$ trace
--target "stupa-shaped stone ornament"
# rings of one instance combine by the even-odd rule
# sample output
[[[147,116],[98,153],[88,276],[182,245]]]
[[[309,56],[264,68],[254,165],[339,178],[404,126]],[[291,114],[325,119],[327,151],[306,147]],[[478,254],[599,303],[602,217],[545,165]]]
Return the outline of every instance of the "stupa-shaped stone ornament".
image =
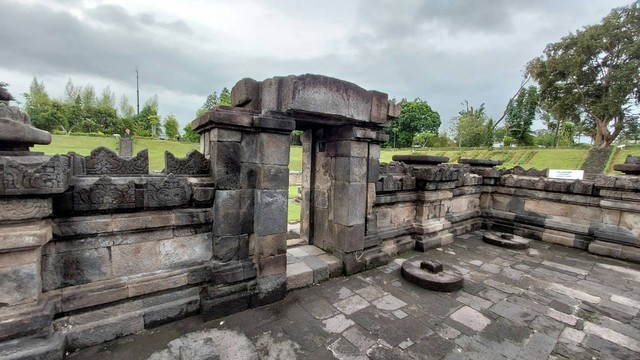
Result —
[[[29,116],[17,107],[9,105],[9,101],[14,99],[6,89],[0,87],[0,155],[11,156],[20,156],[29,155],[29,148],[36,144],[51,144],[51,135],[46,131],[35,128],[31,124]]]

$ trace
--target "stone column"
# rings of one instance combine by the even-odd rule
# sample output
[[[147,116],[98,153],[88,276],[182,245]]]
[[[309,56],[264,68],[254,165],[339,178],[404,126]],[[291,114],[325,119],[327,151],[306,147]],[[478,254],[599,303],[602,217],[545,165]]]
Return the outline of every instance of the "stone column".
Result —
[[[239,108],[217,107],[193,122],[192,127],[200,133],[204,150],[210,153],[211,171],[216,187],[214,203],[213,238],[213,283],[206,298],[202,302],[204,316],[209,319],[225,315],[230,307],[238,311],[244,308],[258,306],[282,299],[286,292],[286,246],[290,134],[295,125],[292,119],[263,115],[257,112]],[[237,283],[241,281],[254,282],[239,290]]]

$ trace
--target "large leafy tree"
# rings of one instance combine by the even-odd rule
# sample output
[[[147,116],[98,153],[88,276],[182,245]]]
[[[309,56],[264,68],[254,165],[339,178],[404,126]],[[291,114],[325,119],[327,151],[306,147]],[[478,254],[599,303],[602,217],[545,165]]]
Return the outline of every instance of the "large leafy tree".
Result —
[[[389,134],[392,140],[395,138],[397,147],[407,147],[411,145],[415,135],[421,132],[426,132],[438,134],[438,130],[441,124],[440,114],[433,110],[429,104],[417,97],[414,101],[408,101],[404,99],[400,102],[402,106],[402,110],[398,118],[394,119],[391,124]]]
[[[456,141],[460,147],[473,147],[490,146],[493,141],[493,120],[486,115],[484,104],[482,104],[477,108],[469,105],[465,100],[465,108],[459,112],[459,116],[452,118],[453,122]]]
[[[547,45],[544,55],[533,60],[527,66],[528,73],[540,84],[540,97],[544,107],[558,119],[576,122],[582,120],[594,129],[594,146],[604,147],[609,146],[623,130],[628,119],[634,115],[634,106],[640,104],[640,0],[627,6],[614,9],[599,24],[588,26],[563,38],[559,42]]]
[[[538,93],[537,88],[532,85],[518,93],[516,97],[508,102],[507,108],[505,114],[505,129],[508,134],[518,145],[525,146],[533,145],[534,139],[531,131],[531,127],[535,119],[538,108]]]

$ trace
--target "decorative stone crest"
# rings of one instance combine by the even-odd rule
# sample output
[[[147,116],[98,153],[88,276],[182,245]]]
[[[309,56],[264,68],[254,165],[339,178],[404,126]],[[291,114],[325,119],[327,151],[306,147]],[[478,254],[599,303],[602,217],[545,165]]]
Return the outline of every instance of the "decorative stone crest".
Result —
[[[69,176],[68,172],[69,166],[69,162],[66,156],[55,155],[47,161],[43,163],[20,163],[9,157],[5,158],[4,169],[2,173],[3,179],[3,194],[10,195],[41,194],[63,193],[68,187]]]
[[[125,159],[120,157],[110,149],[105,147],[98,147],[92,151],[90,155],[85,157],[86,165],[86,174],[91,175],[120,175],[149,174],[149,162],[147,149],[141,151],[134,157],[130,159]]]
[[[210,161],[206,159],[204,155],[195,150],[192,150],[187,153],[185,158],[177,158],[170,151],[165,151],[165,171],[167,174],[182,175],[210,175]]]
[[[85,187],[79,184],[77,185],[73,195],[73,206],[74,210],[99,210],[123,208],[136,208],[135,193],[135,186],[133,181],[127,181],[123,183],[118,183],[112,178],[108,176],[102,176],[92,184]]]
[[[172,173],[169,176],[158,179],[150,179],[147,184],[147,187],[145,191],[145,207],[162,207],[186,205],[190,200],[192,192],[191,188],[187,180],[183,178],[176,178]]]

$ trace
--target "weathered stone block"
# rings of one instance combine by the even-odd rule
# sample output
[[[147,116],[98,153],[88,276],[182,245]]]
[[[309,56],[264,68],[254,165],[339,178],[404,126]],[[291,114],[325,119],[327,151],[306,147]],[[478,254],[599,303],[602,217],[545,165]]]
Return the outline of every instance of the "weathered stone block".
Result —
[[[264,257],[259,259],[258,274],[259,278],[280,274],[284,274],[286,271],[286,254],[281,254],[279,255]]]
[[[97,179],[85,179],[76,183],[74,187],[73,196],[73,209],[77,211],[96,210],[127,209],[136,207],[136,194],[134,181],[127,179],[115,179],[105,175]]]
[[[368,157],[368,142],[353,141],[349,141],[345,140],[343,141],[335,141],[326,143],[326,152],[328,156],[339,157]]]
[[[0,250],[8,250],[41,246],[48,242],[52,237],[52,227],[49,220],[44,220],[26,224],[22,223],[9,225],[0,226]]]
[[[115,246],[111,248],[111,253],[113,272],[113,276],[126,276],[155,271],[160,269],[162,264],[161,259],[160,242],[147,242],[128,245]]]
[[[287,290],[290,290],[305,287],[313,284],[314,280],[314,273],[312,269],[302,261],[297,263],[289,264],[286,269],[287,279]]]
[[[225,262],[233,260],[237,260],[241,258],[240,253],[248,253],[248,235],[221,236],[214,236],[213,241],[213,259]]]
[[[180,302],[176,303],[171,306],[167,306],[157,309],[150,310],[145,312],[143,317],[145,325],[145,329],[149,329],[157,327],[164,324],[197,314],[199,312],[200,304],[199,299],[192,299],[191,301],[185,302]]]
[[[210,142],[240,142],[242,138],[242,132],[238,131],[231,130],[219,128],[215,128],[210,131]]]
[[[251,307],[263,306],[283,299],[286,295],[286,284],[287,280],[285,270],[282,273],[271,276],[263,277],[257,280],[256,292],[252,294],[250,303]]]
[[[367,182],[367,168],[368,163],[366,158],[344,157],[337,157],[334,159],[335,163],[335,181],[348,182]],[[377,175],[376,180],[377,182]]]
[[[281,131],[289,132],[295,130],[295,121],[289,118],[280,117],[262,116],[256,116],[253,120],[253,126],[257,128],[266,129],[273,129]]]
[[[244,78],[237,82],[233,87],[231,91],[231,97],[232,105],[254,110],[259,110],[260,106],[260,83],[253,79],[249,78]]]
[[[124,158],[130,158],[132,157],[134,152],[133,149],[133,140],[132,138],[128,138],[122,137],[119,141],[118,153],[119,157]]]
[[[46,255],[42,255],[42,261],[43,291],[48,291],[63,287],[79,285],[103,279],[110,278],[112,274],[112,267],[110,255],[107,248],[93,249],[65,253]]]
[[[287,229],[287,218],[288,194],[287,190],[257,190],[255,201],[255,214],[254,221],[255,233],[260,236],[281,233],[286,233]]]
[[[204,297],[206,298],[201,299],[201,313],[204,321],[208,321],[219,318],[248,309],[250,302],[250,293],[247,291],[243,291],[238,293],[232,294],[224,297],[214,298]]]
[[[176,238],[160,241],[160,261],[162,269],[179,268],[189,266],[210,260],[212,256],[212,245],[211,238],[209,233],[204,233],[191,236]]]
[[[215,236],[232,235],[240,234],[241,223],[240,222],[240,214],[241,190],[217,190],[214,201],[213,226],[212,231]]]
[[[62,289],[61,307],[64,312],[85,308],[117,301],[127,298],[128,294],[127,284],[124,282],[117,282],[108,286],[101,285],[99,286],[93,286],[90,284],[76,288]]]
[[[369,158],[368,160],[367,173],[367,182],[370,183],[375,183],[378,181],[379,177],[379,168],[380,170],[379,160],[375,158]]]
[[[89,156],[85,157],[86,169],[87,174],[92,175],[114,175],[149,174],[149,168],[148,149],[140,151],[135,157],[129,159],[121,158],[109,148],[101,146],[93,150]]]
[[[239,143],[233,142],[211,142],[211,166],[212,176],[216,184],[216,188],[224,190],[240,189],[241,163],[240,155],[241,153],[241,147]]]
[[[256,162],[269,165],[279,165],[288,166],[289,162],[290,149],[290,136],[288,135],[275,134],[271,133],[260,133],[256,135],[256,152],[257,160]]]
[[[0,263],[0,287],[2,290],[0,293],[0,302],[5,306],[9,306],[27,302],[36,301],[41,291],[41,283],[38,263],[34,261],[29,263],[19,264],[15,264],[15,260],[5,259],[8,257],[15,257],[20,255],[9,253],[0,254],[0,261],[9,266],[3,266]]]
[[[20,199],[2,198],[0,201],[0,221],[15,220],[38,219],[46,217],[50,215],[52,211],[52,202],[51,198],[43,199],[45,198],[28,198]]]
[[[376,91],[370,91],[372,98],[371,106],[370,121],[375,123],[382,124],[387,123],[387,118],[389,111],[389,107],[388,94]]]
[[[365,224],[360,224],[351,226],[347,226],[339,224],[334,224],[335,246],[339,248],[342,251],[347,253],[350,252],[363,250],[364,244]]]
[[[67,345],[68,349],[73,350],[99,344],[121,337],[139,332],[144,330],[144,321],[142,315],[136,313],[123,316],[119,316],[80,326],[75,327],[67,333]]]
[[[254,226],[255,199],[255,190],[240,190],[240,210],[239,208],[240,226],[239,233],[244,234],[248,234],[253,232]]]
[[[144,281],[131,282],[127,284],[128,297],[134,297],[162,291],[169,289],[173,289],[188,285],[189,283],[189,273],[184,273],[172,276],[168,276],[164,274],[153,279],[144,279]]]
[[[367,183],[353,183],[339,182],[335,181],[334,184],[333,202],[334,218],[335,223],[349,226],[353,225],[364,224],[366,215],[366,206],[365,202],[367,191]]]
[[[286,234],[282,233],[270,235],[263,236],[259,236],[253,233],[251,236],[257,250],[255,254],[264,257],[278,255],[286,253],[287,244],[286,241]]]
[[[258,166],[257,173],[256,189],[283,190],[288,189],[289,177],[289,170],[287,166],[275,165],[264,165]]]
[[[192,191],[191,186],[185,178],[178,178],[171,174],[166,177],[160,178],[152,178],[147,181],[146,188],[144,191],[144,205],[146,208],[155,207],[165,207],[180,206],[188,204],[191,198]]]

